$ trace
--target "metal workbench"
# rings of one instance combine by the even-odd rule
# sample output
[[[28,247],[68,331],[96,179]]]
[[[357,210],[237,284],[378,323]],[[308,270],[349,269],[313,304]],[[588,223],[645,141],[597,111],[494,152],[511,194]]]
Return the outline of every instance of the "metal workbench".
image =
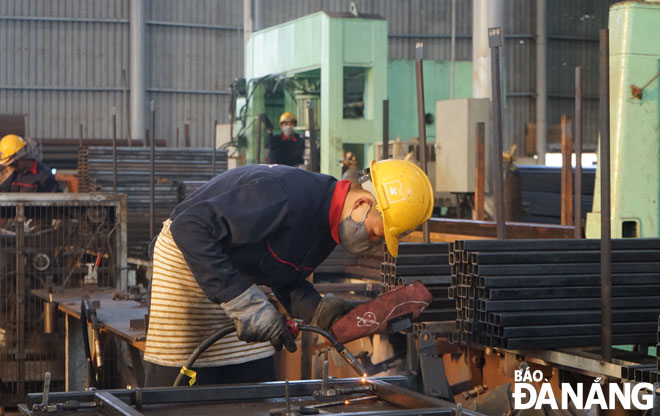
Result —
[[[172,415],[193,414],[199,416],[223,414],[240,415],[268,415],[274,409],[284,410],[286,389],[291,397],[289,401],[292,411],[301,406],[312,406],[328,402],[316,402],[313,393],[321,388],[321,380],[302,381],[276,382],[198,387],[155,388],[59,393],[49,393],[48,405],[55,406],[69,402],[69,407],[78,406],[82,409],[48,413],[53,415],[66,414],[129,416],[154,415],[168,416]],[[452,403],[421,394],[409,389],[414,384],[412,379],[400,376],[372,379],[333,379],[328,382],[328,388],[358,388],[369,390],[358,394],[341,395],[331,399],[334,405],[319,408],[322,414],[336,414],[360,416],[375,415],[455,415],[457,407]],[[30,410],[43,402],[43,394],[30,394],[27,403],[19,406],[20,414],[32,416],[40,413]],[[480,416],[482,414],[462,408],[461,412],[467,416]],[[348,404],[343,401],[360,397],[367,398]]]

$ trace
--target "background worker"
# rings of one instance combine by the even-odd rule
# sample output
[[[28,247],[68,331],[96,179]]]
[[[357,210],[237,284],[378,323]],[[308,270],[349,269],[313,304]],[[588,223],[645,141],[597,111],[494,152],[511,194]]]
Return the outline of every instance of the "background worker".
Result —
[[[256,285],[268,285],[290,315],[326,329],[352,308],[350,302],[328,295],[322,298],[306,277],[340,244],[351,253],[361,253],[380,243],[384,236],[391,254],[396,255],[399,234],[414,229],[430,217],[433,206],[433,194],[429,180],[417,166],[407,161],[389,160],[371,164],[374,195],[358,184],[337,180],[330,176],[284,166],[250,165],[232,169],[216,177],[176,207],[155,242],[150,313],[145,355],[146,387],[170,385],[190,353],[206,338],[224,324],[233,321],[237,331],[213,344],[195,363],[199,384],[266,381],[274,379],[273,348],[296,351],[295,341],[286,327],[286,320]]]
[[[279,123],[281,133],[277,135],[272,135],[272,129],[268,129],[268,135],[266,141],[266,146],[269,150],[267,162],[273,164],[277,164],[291,166],[298,166],[304,163],[303,157],[305,146],[305,140],[294,132],[294,128],[297,124],[297,119],[291,112],[285,112],[280,116]]]
[[[37,161],[35,155],[35,146],[26,142],[22,137],[14,134],[10,134],[3,137],[0,141],[0,167],[2,167],[2,172],[0,175],[0,192],[61,192],[59,185],[49,168],[48,168]]]

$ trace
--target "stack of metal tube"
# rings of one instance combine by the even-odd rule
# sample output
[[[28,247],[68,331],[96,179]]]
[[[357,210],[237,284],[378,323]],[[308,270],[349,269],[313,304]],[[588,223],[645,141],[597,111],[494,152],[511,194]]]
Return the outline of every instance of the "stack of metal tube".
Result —
[[[456,301],[457,315],[456,329],[451,338],[455,342],[479,344],[510,349],[600,346],[601,325],[600,240],[571,239],[541,240],[476,240],[456,241],[451,245],[449,259],[452,269],[452,285],[448,293]],[[655,344],[658,327],[657,321],[660,310],[660,239],[612,239],[612,337],[614,345],[629,344]]]
[[[419,320],[423,322],[438,321],[453,321],[456,317],[456,312],[453,301],[448,298],[448,292],[451,281],[450,268],[448,261],[449,253],[449,243],[400,243],[397,258],[391,256],[385,246],[383,263],[381,265],[381,282],[385,290],[391,290],[397,287],[418,281],[422,282],[434,296],[434,301],[423,311]]]
[[[154,151],[154,180],[153,213],[151,211],[151,160],[149,148],[117,147],[116,156],[116,176],[113,167],[113,148],[105,146],[81,148],[78,165],[79,181],[89,183],[90,188],[112,193],[116,182],[116,192],[128,194],[128,226],[129,256],[144,257],[147,252],[146,248],[153,237],[149,232],[153,214],[154,234],[158,233],[164,220],[168,218],[173,208],[188,194],[216,175],[227,170],[227,151],[217,149],[215,157],[215,174],[213,170],[213,156],[210,148],[172,148],[156,147]],[[182,193],[182,186],[187,188]]]

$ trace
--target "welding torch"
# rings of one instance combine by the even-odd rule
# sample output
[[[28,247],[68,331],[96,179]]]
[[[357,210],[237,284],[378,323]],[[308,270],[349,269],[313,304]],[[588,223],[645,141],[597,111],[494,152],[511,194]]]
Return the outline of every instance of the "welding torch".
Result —
[[[320,328],[310,325],[301,324],[292,320],[287,320],[287,327],[295,339],[301,331],[306,331],[316,333],[324,337],[359,375],[361,377],[366,377],[367,373],[363,366],[360,363],[335,337],[328,332]]]

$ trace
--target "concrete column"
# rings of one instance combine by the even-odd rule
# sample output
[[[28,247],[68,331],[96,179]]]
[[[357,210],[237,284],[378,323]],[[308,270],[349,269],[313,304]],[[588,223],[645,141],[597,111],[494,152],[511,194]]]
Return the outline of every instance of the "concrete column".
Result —
[[[244,40],[244,49],[247,44],[249,38],[253,31],[252,6],[252,0],[243,0],[243,18]]]
[[[538,158],[536,163],[544,164],[547,142],[547,86],[546,63],[546,45],[547,41],[546,26],[546,0],[537,0],[536,5],[536,103],[536,146]]]
[[[146,127],[146,116],[145,61],[145,5],[144,0],[130,0],[130,112],[131,139],[143,139]]]
[[[490,50],[488,46],[488,35],[487,31],[489,27],[504,26],[505,0],[473,0],[473,34],[472,38],[473,46],[473,98],[491,98],[491,93]],[[504,62],[504,47],[501,50],[501,61]]]

